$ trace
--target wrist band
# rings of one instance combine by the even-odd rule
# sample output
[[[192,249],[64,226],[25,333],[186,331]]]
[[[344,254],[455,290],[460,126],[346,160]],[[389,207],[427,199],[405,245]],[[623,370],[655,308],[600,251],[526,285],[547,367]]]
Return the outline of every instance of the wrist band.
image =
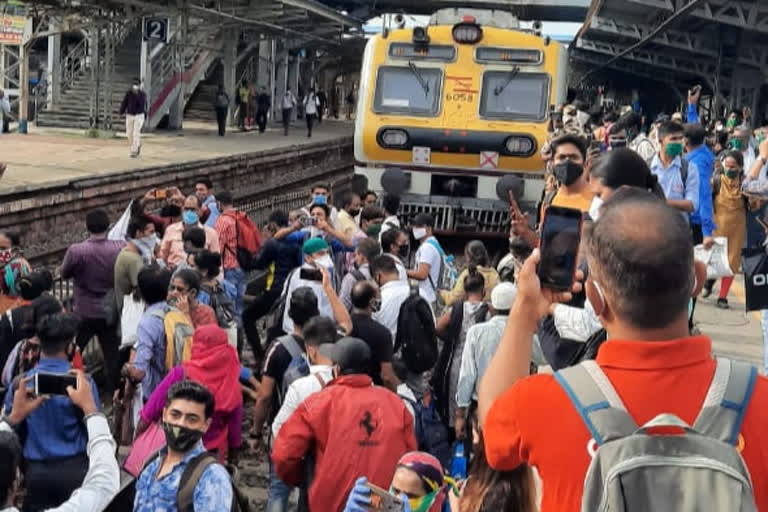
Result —
[[[104,413],[99,411],[100,412],[96,412],[86,415],[84,418],[84,422],[88,423],[87,422],[89,418],[99,416],[104,417],[104,419],[107,419],[105,414]]]

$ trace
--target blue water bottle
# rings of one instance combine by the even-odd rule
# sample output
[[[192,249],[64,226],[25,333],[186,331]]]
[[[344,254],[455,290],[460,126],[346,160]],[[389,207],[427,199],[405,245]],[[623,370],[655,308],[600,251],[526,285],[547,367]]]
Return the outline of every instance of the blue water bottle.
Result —
[[[454,480],[462,480],[467,478],[467,460],[464,448],[464,443],[460,441],[457,441],[454,446],[453,455],[451,463],[451,475]]]

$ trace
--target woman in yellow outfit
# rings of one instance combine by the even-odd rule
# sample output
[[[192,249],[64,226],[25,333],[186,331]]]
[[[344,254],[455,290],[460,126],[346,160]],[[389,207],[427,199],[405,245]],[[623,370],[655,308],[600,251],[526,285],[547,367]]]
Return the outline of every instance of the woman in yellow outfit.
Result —
[[[441,290],[440,293],[447,307],[458,301],[463,300],[465,296],[464,281],[468,275],[470,266],[477,267],[477,272],[483,276],[485,283],[484,301],[490,301],[491,292],[498,283],[500,279],[497,270],[491,266],[489,256],[486,248],[482,242],[478,240],[471,240],[465,247],[465,259],[466,267],[459,276],[456,284],[452,290]]]
[[[743,155],[737,151],[727,151],[722,161],[723,170],[721,174],[717,170],[713,176],[713,205],[715,221],[717,228],[713,236],[725,236],[728,240],[728,256],[730,268],[735,274],[739,270],[741,258],[741,248],[743,247],[746,234],[746,201],[741,191],[743,172]],[[719,296],[716,306],[722,309],[728,309],[727,295],[734,278],[730,277],[722,277]],[[711,293],[714,283],[714,279],[706,283],[704,293],[705,298]]]

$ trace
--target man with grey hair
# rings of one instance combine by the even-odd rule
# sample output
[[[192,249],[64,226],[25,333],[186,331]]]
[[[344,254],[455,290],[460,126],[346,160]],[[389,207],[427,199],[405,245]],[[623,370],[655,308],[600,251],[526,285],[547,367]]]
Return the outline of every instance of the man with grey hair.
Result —
[[[768,509],[768,466],[761,441],[765,423],[763,412],[768,404],[768,381],[747,365],[713,358],[710,338],[703,336],[688,336],[688,303],[699,292],[706,276],[704,265],[694,261],[689,225],[679,212],[645,191],[618,191],[605,203],[585,248],[590,271],[585,293],[608,334],[596,358],[552,375],[527,376],[532,334],[553,303],[570,299],[572,294],[542,289],[535,268],[542,258],[537,248],[524,264],[517,281],[518,291],[501,341],[478,390],[479,410],[488,462],[497,471],[513,470],[525,462],[536,466],[544,481],[541,511],[578,510],[582,505],[587,469],[600,446],[606,429],[596,428],[589,418],[601,407],[621,416],[623,426],[644,425],[660,415],[673,415],[692,426],[709,397],[727,388],[729,400],[715,400],[711,409],[734,408],[721,414],[739,420],[727,422],[722,434],[702,427],[703,434],[737,446],[751,475],[758,510]],[[691,510],[702,505],[694,496],[706,496],[704,489],[686,488],[685,496],[692,499]],[[598,405],[584,397],[587,386],[602,391],[591,398],[613,396]],[[659,492],[670,491],[669,482],[659,482]],[[671,494],[665,497],[674,502],[676,497]],[[582,288],[578,282],[572,291]]]

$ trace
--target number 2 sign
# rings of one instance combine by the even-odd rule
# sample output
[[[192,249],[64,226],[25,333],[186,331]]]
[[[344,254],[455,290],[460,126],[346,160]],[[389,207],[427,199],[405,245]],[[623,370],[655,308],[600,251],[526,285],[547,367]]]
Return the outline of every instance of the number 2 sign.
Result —
[[[143,20],[143,41],[157,41],[167,43],[168,41],[168,35],[169,19],[167,18],[153,17],[145,17]]]

